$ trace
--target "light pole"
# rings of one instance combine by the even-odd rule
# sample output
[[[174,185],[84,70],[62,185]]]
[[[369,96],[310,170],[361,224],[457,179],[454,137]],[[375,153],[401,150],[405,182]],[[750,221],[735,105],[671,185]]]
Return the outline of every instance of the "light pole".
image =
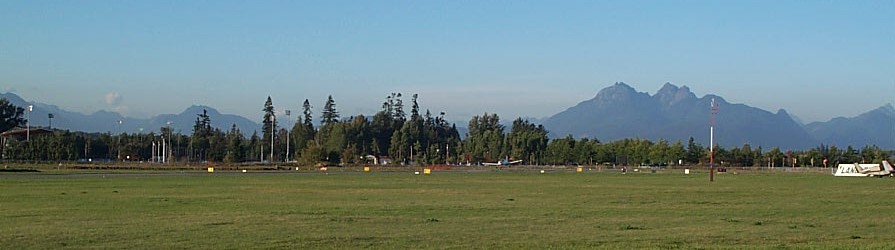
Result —
[[[29,105],[28,108],[28,116],[26,120],[26,141],[30,141],[30,114],[32,113],[33,109],[33,105]]]
[[[272,163],[274,160],[274,137],[276,121],[276,115],[274,114],[272,118],[271,129],[271,139],[270,152],[270,156],[269,161]]]
[[[710,119],[710,182],[713,182],[714,176],[714,131],[715,115],[718,111],[718,105],[713,97],[711,104],[710,111],[711,112]]]
[[[290,140],[289,129],[286,129],[286,135],[287,139],[286,146],[286,153],[285,162],[289,163],[290,149]],[[290,120],[291,110],[285,110],[285,113],[287,120],[286,119],[287,124],[288,124]]]
[[[449,165],[449,160],[448,160],[450,155],[449,151],[450,145],[450,141],[446,142],[445,161],[445,165]],[[447,123],[444,118],[446,114],[446,112],[445,111],[441,111],[440,114],[441,117],[440,122],[445,124],[446,126],[447,124]]]
[[[116,147],[117,147],[118,151],[117,159],[120,160],[121,160],[121,145],[120,145],[122,133],[121,127],[123,122],[124,121],[120,120],[117,122],[118,126],[118,135]]]
[[[162,156],[162,163],[167,163],[167,161],[170,156],[168,148],[172,146],[171,145],[170,142],[165,140],[170,140],[171,134],[171,125],[174,123],[170,121],[169,120],[166,124],[167,132],[168,132],[167,139],[163,134],[162,141],[162,151],[163,149]]]
[[[150,162],[158,162],[156,144],[156,140],[155,142],[153,138],[152,145],[152,149],[151,147],[152,154],[151,154],[152,156],[150,160]]]

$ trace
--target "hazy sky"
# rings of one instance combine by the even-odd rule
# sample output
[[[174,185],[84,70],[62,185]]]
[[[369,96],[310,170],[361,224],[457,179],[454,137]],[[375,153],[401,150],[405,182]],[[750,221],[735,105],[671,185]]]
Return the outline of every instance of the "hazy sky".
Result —
[[[449,120],[463,120],[484,112],[497,113],[504,118],[549,116],[592,97],[601,89],[622,80],[642,92],[654,93],[666,82],[689,86],[698,96],[717,94],[734,103],[745,103],[774,112],[783,108],[808,122],[855,115],[895,101],[895,1],[407,1],[4,1],[0,1],[0,91],[17,93],[27,100],[53,104],[69,110],[90,113],[100,110],[119,111],[130,117],[146,117],[162,113],[178,113],[193,104],[210,105],[224,113],[239,114],[258,121],[265,98],[270,94],[278,110],[298,110],[306,97],[319,112],[328,94],[333,96],[343,116],[375,113],[389,93],[419,94],[421,106],[435,113],[446,111]]]

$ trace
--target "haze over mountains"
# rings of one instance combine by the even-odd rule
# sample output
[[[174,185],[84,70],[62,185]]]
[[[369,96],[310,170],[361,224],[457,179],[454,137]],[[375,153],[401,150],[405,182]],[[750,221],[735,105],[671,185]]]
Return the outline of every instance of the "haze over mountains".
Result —
[[[698,97],[685,86],[680,87],[667,83],[653,95],[635,90],[625,83],[618,83],[600,90],[594,98],[582,102],[542,121],[552,138],[570,135],[577,138],[596,138],[602,141],[610,141],[628,138],[679,140],[685,143],[691,137],[703,145],[709,145],[710,104],[713,98],[719,105],[719,111],[716,116],[715,143],[727,147],[749,144],[753,147],[779,147],[785,149],[804,149],[824,144],[842,146],[851,145],[858,148],[868,145],[876,145],[886,149],[895,149],[895,108],[890,104],[851,118],[839,117],[826,122],[818,122],[802,125],[783,109],[774,113],[743,104],[728,103],[723,97],[712,95]],[[114,112],[100,111],[89,115],[65,110],[53,105],[26,101],[15,94],[8,93],[0,95],[21,108],[33,103],[35,110],[31,115],[32,125],[45,126],[49,123],[47,114],[53,113],[52,127],[78,131],[115,133],[158,132],[161,127],[170,126],[177,132],[190,134],[197,115],[206,109],[214,127],[227,130],[234,124],[247,135],[260,130],[261,125],[242,116],[223,114],[211,107],[194,105],[177,114],[165,114],[146,119],[129,118]],[[503,117],[503,121],[513,121],[513,117]],[[278,121],[280,126],[291,126],[282,121]],[[463,127],[465,123],[459,122],[457,127]],[[299,117],[292,117],[292,122]]]

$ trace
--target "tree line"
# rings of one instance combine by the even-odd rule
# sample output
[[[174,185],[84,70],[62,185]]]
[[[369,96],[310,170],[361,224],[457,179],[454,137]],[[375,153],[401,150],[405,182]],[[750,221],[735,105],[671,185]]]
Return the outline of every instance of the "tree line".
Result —
[[[466,136],[462,139],[456,125],[444,120],[444,111],[433,115],[429,110],[421,111],[416,93],[410,99],[410,113],[406,113],[402,93],[391,93],[384,100],[379,111],[371,117],[359,115],[342,118],[331,95],[324,104],[316,124],[312,105],[305,99],[298,119],[291,128],[278,127],[277,112],[270,97],[262,104],[262,129],[247,136],[234,125],[225,130],[214,127],[206,110],[197,115],[191,134],[174,133],[170,127],[161,127],[158,132],[128,134],[92,133],[55,130],[50,135],[32,136],[29,141],[14,136],[6,138],[2,148],[2,160],[42,162],[75,161],[211,162],[220,163],[294,162],[300,164],[364,164],[383,163],[410,165],[423,164],[476,164],[505,160],[522,160],[529,165],[645,165],[658,166],[707,164],[710,150],[691,138],[686,142],[632,138],[609,142],[588,138],[577,139],[569,136],[549,140],[547,128],[520,118],[514,119],[508,131],[497,114],[486,113],[472,117],[468,123]],[[740,147],[725,148],[716,145],[714,149],[715,162],[723,166],[774,167],[834,166],[839,163],[874,162],[890,159],[892,153],[872,145],[859,149],[826,145],[799,151],[784,151],[777,147],[766,149],[746,144]],[[0,100],[0,128],[4,131],[25,124],[22,108],[16,107],[5,100]]]

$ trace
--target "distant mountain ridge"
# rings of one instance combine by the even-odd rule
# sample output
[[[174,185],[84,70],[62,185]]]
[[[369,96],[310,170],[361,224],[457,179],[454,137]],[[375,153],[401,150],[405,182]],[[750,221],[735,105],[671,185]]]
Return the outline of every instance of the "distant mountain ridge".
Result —
[[[820,141],[829,142],[836,142],[840,145],[852,145],[860,147],[867,145],[876,145],[888,149],[895,149],[895,108],[891,103],[851,118],[838,117],[826,122],[814,122],[806,125],[805,127],[808,132]]]
[[[179,114],[164,114],[145,119],[125,117],[118,113],[102,110],[90,114],[68,111],[53,105],[26,101],[14,93],[2,93],[0,97],[8,100],[13,104],[20,107],[26,107],[34,104],[34,111],[30,113],[31,126],[47,127],[51,124],[48,114],[53,113],[52,127],[56,128],[95,133],[137,133],[142,132],[147,133],[154,132],[158,133],[162,127],[170,126],[176,132],[191,134],[197,115],[202,113],[203,109],[207,110],[213,127],[226,131],[234,124],[245,134],[249,135],[255,131],[260,131],[260,124],[238,115],[222,114],[212,107],[196,105],[189,107]],[[30,115],[26,112],[26,119]]]
[[[685,142],[691,137],[706,146],[709,144],[710,104],[713,98],[719,105],[720,109],[716,116],[715,141],[720,145],[727,147],[749,144],[753,147],[779,147],[787,149],[806,149],[820,144],[849,145],[861,147],[870,143],[886,148],[895,148],[895,136],[884,137],[889,133],[895,133],[895,126],[883,122],[886,118],[891,124],[894,119],[880,115],[895,113],[880,111],[873,112],[855,122],[846,118],[834,124],[842,124],[839,128],[831,127],[826,123],[816,123],[806,127],[817,133],[811,133],[783,109],[773,113],[743,104],[728,103],[723,97],[709,94],[699,99],[687,86],[679,87],[669,83],[664,84],[654,95],[637,91],[625,83],[617,83],[599,91],[594,98],[582,102],[547,119],[544,124],[550,132],[551,137],[570,135],[580,138],[585,137],[609,141],[631,138],[678,140]],[[855,134],[850,129],[866,130],[867,136],[861,137],[848,137]],[[835,136],[835,132],[840,132],[845,136]],[[868,122],[876,124],[872,126],[866,126]]]
[[[742,104],[730,104],[721,96],[709,95],[699,98],[687,87],[666,83],[653,95],[637,91],[625,83],[617,83],[599,91],[595,97],[545,119],[543,123],[553,138],[570,135],[580,138],[585,137],[608,141],[630,138],[680,140],[684,142],[691,137],[704,145],[708,145],[709,106],[713,98],[720,104],[720,111],[716,117],[716,142],[724,147],[741,146],[747,143],[754,147],[780,147],[786,149],[802,149],[816,146],[820,144],[861,147],[873,144],[885,149],[895,149],[895,109],[891,103],[851,118],[839,117],[826,122],[818,122],[802,125],[783,109],[774,113]],[[198,114],[207,109],[212,122],[212,126],[227,131],[234,124],[246,135],[261,130],[261,124],[241,116],[221,113],[212,107],[197,105],[190,106],[178,114],[164,114],[145,119],[125,117],[116,112],[100,111],[90,114],[67,111],[55,105],[27,101],[13,93],[4,93],[0,96],[21,107],[36,106],[30,116],[32,126],[46,127],[49,123],[48,114],[53,113],[52,127],[76,131],[108,133],[143,133],[159,132],[160,128],[170,125],[176,133],[190,134]],[[458,122],[458,129],[464,131],[466,123]],[[537,123],[542,123],[534,118],[526,118]],[[281,127],[291,125],[280,122]]]

